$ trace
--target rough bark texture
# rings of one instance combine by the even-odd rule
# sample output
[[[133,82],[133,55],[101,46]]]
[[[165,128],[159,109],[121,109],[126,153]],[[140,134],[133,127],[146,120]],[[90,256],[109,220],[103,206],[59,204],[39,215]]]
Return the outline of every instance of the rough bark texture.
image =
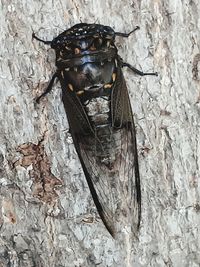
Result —
[[[57,0],[53,1],[1,0],[1,12],[0,21],[1,29],[0,118],[0,226],[0,267],[21,267],[126,266],[141,267],[151,266],[200,267],[200,191],[199,187],[200,169],[200,42],[200,2],[196,0],[114,1],[71,1]],[[68,124],[60,97],[60,88],[58,83],[53,91],[39,105],[35,105],[33,99],[43,91],[54,71],[54,51],[31,39],[33,30],[42,38],[50,40],[65,29],[81,21],[91,23],[95,22],[111,26],[118,31],[127,32],[139,25],[141,29],[127,39],[118,38],[117,43],[120,54],[124,60],[144,71],[158,70],[159,77],[139,77],[124,69],[136,121],[140,169],[142,184],[142,221],[138,239],[132,239],[128,245],[112,239],[99,218],[93,203],[68,130]]]

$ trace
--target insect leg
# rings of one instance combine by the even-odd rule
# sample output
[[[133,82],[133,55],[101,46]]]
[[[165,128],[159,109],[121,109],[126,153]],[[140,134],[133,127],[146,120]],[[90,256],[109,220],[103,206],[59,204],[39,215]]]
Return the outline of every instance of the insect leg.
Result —
[[[34,34],[36,33],[32,33],[32,38],[44,43],[44,44],[49,45],[50,45],[52,41],[46,41],[39,38]]]
[[[127,37],[125,38],[130,37],[128,36],[137,30],[141,28],[139,26],[135,26],[137,27],[130,32],[128,33],[115,32],[115,35],[118,36]]]
[[[128,63],[122,62],[122,67],[126,67],[130,68],[133,72],[141,76],[149,75],[153,75],[158,76],[158,73],[157,72],[153,73],[146,73],[139,70],[134,67]]]
[[[58,77],[58,73],[56,72],[52,77],[50,82],[48,86],[44,92],[38,97],[36,98],[36,102],[39,103],[40,99],[50,92],[52,88],[55,78]]]

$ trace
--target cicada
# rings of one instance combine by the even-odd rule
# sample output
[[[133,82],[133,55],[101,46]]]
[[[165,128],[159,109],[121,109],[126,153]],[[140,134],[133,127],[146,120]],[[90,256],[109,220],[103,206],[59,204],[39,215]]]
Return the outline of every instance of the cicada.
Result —
[[[37,37],[33,33],[33,38],[44,43],[54,49],[56,54],[56,65],[57,69],[52,78],[45,92],[37,98],[37,102],[51,90],[55,79],[59,79],[62,90],[62,99],[66,113],[74,145],[84,172],[90,191],[98,212],[106,228],[113,237],[120,231],[117,222],[129,220],[133,230],[137,230],[140,224],[141,214],[141,191],[135,128],[132,109],[126,84],[122,71],[122,67],[128,67],[135,73],[142,76],[147,75],[157,75],[157,73],[145,73],[125,62],[122,59],[118,54],[118,50],[115,44],[115,40],[116,36],[127,37],[139,27],[128,33],[115,32],[111,27],[98,24],[93,24],[79,23],[63,32],[51,41],[45,41]]]

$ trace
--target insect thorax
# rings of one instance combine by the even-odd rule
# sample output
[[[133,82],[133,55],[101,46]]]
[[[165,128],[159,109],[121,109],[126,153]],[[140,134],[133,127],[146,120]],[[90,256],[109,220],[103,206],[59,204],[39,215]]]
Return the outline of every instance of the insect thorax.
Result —
[[[79,98],[83,105],[87,106],[87,111],[89,107],[88,102],[95,98],[104,97],[105,103],[109,103],[114,83],[115,83],[117,70],[117,50],[114,44],[114,31],[109,27],[105,29],[100,25],[93,26],[93,25],[84,24],[80,27],[71,28],[71,29],[63,33],[54,39],[52,47],[56,50],[56,63],[57,67],[60,72],[61,79],[66,80],[66,89],[71,91]]]

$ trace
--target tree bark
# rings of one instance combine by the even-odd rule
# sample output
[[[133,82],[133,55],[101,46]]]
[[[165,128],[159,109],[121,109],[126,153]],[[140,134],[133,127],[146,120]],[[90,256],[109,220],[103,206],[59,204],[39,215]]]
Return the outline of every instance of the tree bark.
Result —
[[[63,1],[9,1],[1,0],[1,32],[0,117],[0,208],[0,267],[29,267],[120,266],[141,267],[151,266],[196,267],[200,266],[200,215],[200,191],[199,187],[200,169],[200,90],[200,19],[200,4],[197,0],[113,1]],[[144,71],[158,71],[159,77],[142,77],[133,75],[129,70],[124,70],[135,118],[142,189],[142,222],[137,238],[130,238],[128,234],[124,239],[114,240],[108,233],[99,217],[93,202],[68,130],[68,124],[60,96],[60,85],[56,84],[52,93],[43,99],[39,105],[34,104],[34,98],[44,91],[55,70],[55,54],[49,47],[32,40],[33,31],[43,39],[51,40],[64,30],[79,22],[98,23],[111,26],[118,32],[128,32],[139,25],[140,29],[128,38],[118,37],[116,41],[120,56],[127,62]]]

